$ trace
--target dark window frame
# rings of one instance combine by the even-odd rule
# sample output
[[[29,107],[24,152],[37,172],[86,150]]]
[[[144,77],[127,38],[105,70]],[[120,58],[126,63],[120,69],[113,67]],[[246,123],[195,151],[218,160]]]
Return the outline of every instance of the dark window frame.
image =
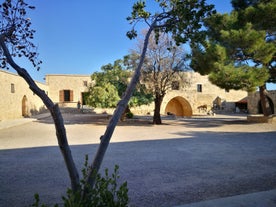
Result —
[[[202,90],[202,84],[197,84],[197,92],[200,92],[201,94]]]
[[[63,90],[64,95],[63,98],[64,96],[63,101],[66,102],[70,102],[71,98],[70,100],[70,90]]]

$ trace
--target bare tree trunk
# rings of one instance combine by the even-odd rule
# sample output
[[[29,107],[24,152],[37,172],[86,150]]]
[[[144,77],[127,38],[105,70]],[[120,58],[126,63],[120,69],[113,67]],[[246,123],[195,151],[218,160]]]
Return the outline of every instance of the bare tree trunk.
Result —
[[[155,104],[154,113],[153,120],[153,124],[160,125],[158,124],[162,124],[161,115],[160,116],[161,105],[163,101],[163,96],[160,96],[158,93],[157,95],[156,93],[154,102]]]
[[[98,150],[95,156],[89,172],[87,182],[88,182],[90,186],[94,186],[95,182],[96,176],[99,170],[111,138],[117,124],[124,111],[127,106],[128,102],[131,97],[134,90],[139,80],[140,75],[142,66],[144,61],[147,49],[149,39],[150,35],[154,28],[155,24],[155,22],[154,22],[149,29],[146,35],[144,42],[143,50],[140,59],[138,66],[135,71],[131,81],[126,90],[122,98],[118,103],[116,109],[113,114],[112,118],[110,120],[105,132],[101,137],[101,142],[99,146]]]
[[[266,86],[264,85],[259,87],[260,93],[260,97],[261,105],[264,116],[268,116],[272,114],[268,100],[266,96]]]
[[[17,72],[27,83],[32,91],[41,98],[41,99],[50,112],[53,118],[55,126],[57,139],[58,141],[59,147],[63,156],[67,169],[68,170],[71,182],[71,187],[73,191],[74,191],[78,190],[80,186],[79,175],[75,165],[67,139],[66,132],[62,115],[61,116],[60,110],[58,105],[53,103],[51,99],[46,95],[45,91],[41,90],[34,81],[26,70],[20,67],[14,62],[6,45],[4,39],[5,41],[5,37],[4,35],[0,35],[0,45],[8,62]]]

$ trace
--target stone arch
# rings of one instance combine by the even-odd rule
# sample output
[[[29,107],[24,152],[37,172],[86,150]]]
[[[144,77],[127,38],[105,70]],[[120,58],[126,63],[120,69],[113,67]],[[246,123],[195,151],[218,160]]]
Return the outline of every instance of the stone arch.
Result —
[[[190,103],[184,98],[180,96],[178,96],[171,99],[166,106],[165,111],[166,115],[167,114],[171,113],[177,116],[192,116],[193,113],[192,110]]]
[[[28,100],[25,94],[22,99],[22,116],[27,117],[28,117],[29,113],[28,112]]]

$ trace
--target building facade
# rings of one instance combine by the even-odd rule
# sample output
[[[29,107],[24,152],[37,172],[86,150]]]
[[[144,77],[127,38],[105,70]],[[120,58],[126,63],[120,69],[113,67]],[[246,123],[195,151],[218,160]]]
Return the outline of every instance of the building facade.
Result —
[[[237,103],[242,100],[245,100],[247,96],[247,92],[234,90],[226,91],[210,83],[207,76],[201,76],[200,74],[193,72],[187,72],[187,79],[189,82],[185,87],[181,88],[175,87],[166,94],[161,105],[161,115],[172,114],[179,116],[190,116],[198,114],[205,114],[210,110],[214,108],[227,112],[232,112],[236,111]],[[0,108],[0,120],[19,118],[23,116],[30,116],[45,109],[45,107],[41,100],[31,91],[23,79],[17,75],[0,69],[0,85],[1,89],[0,94],[1,99]],[[85,106],[85,96],[88,91],[89,86],[92,84],[90,75],[77,75],[51,74],[45,76],[45,84],[38,82],[36,82],[40,88],[46,92],[53,102],[57,103],[62,107],[77,107],[78,101]],[[131,109],[136,114],[152,114],[154,107],[153,102],[152,104]]]
[[[214,109],[224,112],[231,112],[231,113],[236,111],[237,103],[241,100],[246,99],[248,93],[244,91],[239,91],[233,90],[227,91],[216,86],[210,83],[207,76],[203,76],[198,73],[192,72],[186,72],[188,83],[185,87],[181,88],[174,88],[168,91],[163,100],[161,107],[161,114],[165,115],[168,114],[173,114],[177,116],[189,116],[196,115],[205,114]],[[138,114],[153,113],[154,105],[152,104],[149,106],[143,106],[134,108],[134,113]]]
[[[88,91],[88,88],[91,84],[91,76],[89,75],[67,75],[51,74],[45,76],[46,83],[47,84],[49,93],[48,94],[52,101],[56,103],[59,103],[60,106],[65,107],[75,107],[79,101],[83,105],[87,104],[85,102],[85,95]]]

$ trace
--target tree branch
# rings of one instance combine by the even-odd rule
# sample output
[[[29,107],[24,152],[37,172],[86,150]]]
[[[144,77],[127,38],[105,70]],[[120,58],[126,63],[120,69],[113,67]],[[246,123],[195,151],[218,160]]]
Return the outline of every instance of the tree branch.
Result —
[[[51,99],[46,95],[45,91],[41,90],[34,81],[29,74],[25,69],[18,66],[14,61],[5,43],[5,35],[1,33],[0,38],[0,46],[2,49],[4,54],[7,59],[7,61],[28,84],[30,89],[37,95],[39,96],[50,112],[53,118],[55,124],[56,134],[59,146],[59,147],[64,158],[65,163],[71,180],[71,186],[73,191],[75,191],[79,189],[80,184],[78,172],[72,157],[70,148],[68,144],[63,118],[60,112],[59,106],[58,105],[53,103]]]
[[[144,43],[143,49],[138,66],[136,69],[131,81],[126,90],[122,98],[118,103],[116,110],[115,110],[113,115],[109,122],[109,123],[103,136],[101,136],[101,142],[97,152],[95,156],[89,172],[88,175],[87,183],[88,183],[93,187],[95,183],[95,179],[98,171],[99,170],[104,157],[105,153],[110,142],[111,137],[119,120],[125,109],[139,80],[140,75],[142,66],[143,65],[147,49],[149,38],[151,33],[154,29],[156,22],[156,20],[150,27],[146,35]]]

